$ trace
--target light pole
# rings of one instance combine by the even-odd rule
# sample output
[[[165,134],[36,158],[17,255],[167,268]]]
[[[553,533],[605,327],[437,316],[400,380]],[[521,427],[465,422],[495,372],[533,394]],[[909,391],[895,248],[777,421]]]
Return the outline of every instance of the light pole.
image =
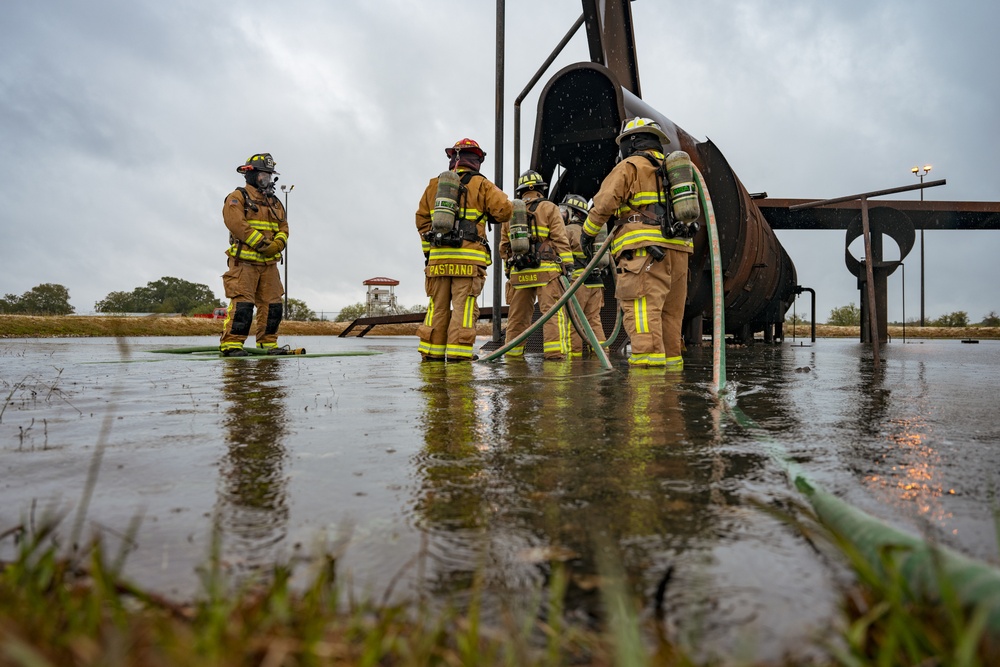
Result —
[[[284,311],[286,317],[288,314],[288,248],[286,243],[283,255],[284,265]],[[288,212],[288,196],[295,186],[294,184],[290,186],[282,185],[279,187],[284,194],[285,202],[285,219],[287,222]]]
[[[924,230],[921,226],[920,233],[920,327],[925,327],[925,318],[924,277]],[[926,175],[932,168],[930,164],[922,166],[922,168],[915,166],[911,168],[911,172],[920,179],[920,184],[923,185],[923,180]],[[922,203],[924,199],[923,192],[923,187],[920,190],[920,200]]]

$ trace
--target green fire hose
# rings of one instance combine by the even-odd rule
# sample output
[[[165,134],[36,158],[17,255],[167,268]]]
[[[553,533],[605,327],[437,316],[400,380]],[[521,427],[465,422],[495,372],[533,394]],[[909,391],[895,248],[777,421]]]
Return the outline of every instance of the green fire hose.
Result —
[[[725,390],[726,384],[724,301],[720,243],[712,201],[702,175],[697,166],[692,164],[700,202],[706,218],[709,243],[712,274],[713,302],[713,386],[717,395]]]
[[[519,345],[524,341],[567,303],[584,282],[586,278],[595,267],[601,256],[610,248],[613,238],[610,234],[595,253],[581,274],[573,282],[551,308],[523,332],[500,348],[480,359],[482,362],[493,361],[501,357],[509,350]]]
[[[748,417],[732,402],[721,397],[726,385],[725,366],[723,289],[718,235],[710,198],[701,174],[695,166],[694,172],[701,202],[707,218],[713,281],[713,386],[722,406],[734,421],[747,429],[778,464],[782,466],[792,483],[807,499],[821,522],[836,535],[852,546],[874,572],[883,577],[900,576],[907,583],[912,594],[923,600],[939,600],[947,589],[965,608],[975,610],[974,622],[981,622],[986,632],[992,634],[1000,633],[1000,570],[988,564],[976,561],[943,545],[931,545],[924,540],[897,529],[820,489],[790,458],[786,450]]]
[[[571,319],[573,323],[578,329],[580,333],[584,334],[588,342],[600,361],[602,366],[606,370],[610,370],[612,365],[605,351],[592,328],[574,292],[569,301]],[[570,286],[568,279],[564,276],[560,276],[560,280],[564,290],[568,290]]]

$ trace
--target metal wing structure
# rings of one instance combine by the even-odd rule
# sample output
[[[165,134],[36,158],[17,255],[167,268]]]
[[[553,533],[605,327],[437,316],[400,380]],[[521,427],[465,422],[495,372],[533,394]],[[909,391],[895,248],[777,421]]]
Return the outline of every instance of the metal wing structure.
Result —
[[[782,337],[781,326],[797,290],[795,267],[764,217],[717,147],[709,141],[700,142],[641,99],[629,0],[583,0],[583,14],[592,61],[573,64],[562,69],[547,82],[539,99],[530,167],[553,183],[549,196],[557,202],[569,191],[591,198],[617,161],[618,147],[615,141],[624,120],[639,115],[657,120],[670,138],[669,150],[685,150],[705,176],[714,205],[722,249],[727,332],[740,340],[750,340],[755,332],[763,332],[766,341]],[[704,317],[711,312],[711,284],[705,223],[695,240],[695,251],[689,266],[689,284],[684,331],[688,345],[701,343]]]

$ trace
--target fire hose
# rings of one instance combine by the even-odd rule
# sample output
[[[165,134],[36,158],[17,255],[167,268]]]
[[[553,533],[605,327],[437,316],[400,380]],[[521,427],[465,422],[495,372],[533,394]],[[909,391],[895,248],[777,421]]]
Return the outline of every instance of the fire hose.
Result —
[[[479,361],[493,361],[501,357],[511,349],[519,345],[553,316],[573,297],[575,293],[583,284],[586,278],[595,267],[603,254],[609,250],[613,239],[610,234],[596,251],[583,271],[566,289],[564,293],[549,310],[540,317],[523,332],[496,350],[484,357]],[[605,354],[602,354],[602,364],[609,364],[604,368],[610,368],[610,362]],[[596,348],[603,353],[603,349],[598,343]],[[589,333],[593,335],[592,328]]]
[[[776,462],[783,467],[793,486],[806,497],[821,522],[836,535],[847,542],[877,575],[885,579],[896,575],[905,581],[914,597],[930,601],[939,600],[948,592],[964,607],[973,611],[973,623],[980,623],[987,633],[994,635],[1000,631],[1000,570],[986,563],[976,561],[943,545],[933,544],[893,527],[819,488],[790,458],[787,451],[740,410],[733,401],[722,397],[726,387],[724,335],[724,301],[719,243],[714,213],[703,177],[695,166],[694,174],[708,225],[713,283],[713,389],[723,408],[733,420],[753,434]]]

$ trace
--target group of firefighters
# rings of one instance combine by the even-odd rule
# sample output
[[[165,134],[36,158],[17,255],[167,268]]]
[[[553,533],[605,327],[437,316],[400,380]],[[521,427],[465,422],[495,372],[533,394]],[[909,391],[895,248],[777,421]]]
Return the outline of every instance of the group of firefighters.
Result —
[[[415,216],[425,261],[426,318],[418,328],[419,351],[425,361],[470,361],[476,359],[474,348],[479,311],[477,300],[484,287],[492,253],[486,235],[488,224],[501,224],[500,254],[507,277],[507,358],[523,357],[525,344],[509,345],[530,327],[536,301],[543,316],[561,299],[568,284],[581,276],[595,253],[595,241],[607,226],[610,242],[615,293],[631,348],[629,366],[683,369],[681,327],[687,287],[687,269],[698,215],[690,164],[682,151],[664,154],[669,138],[654,120],[638,117],[628,120],[617,138],[621,157],[590,202],[578,194],[566,194],[558,205],[547,198],[548,185],[540,174],[529,169],[518,178],[513,201],[479,171],[487,154],[472,139],[462,139],[445,150],[449,169],[428,182]],[[257,347],[267,354],[288,354],[296,352],[277,344],[283,293],[277,266],[288,240],[287,214],[274,191],[275,163],[270,153],[259,153],[237,168],[247,183],[227,195],[222,214],[230,235],[227,272],[222,276],[228,305],[219,347],[223,356],[246,356],[244,344],[253,329]],[[543,324],[543,351],[546,361],[582,357],[585,342],[567,315],[568,308],[561,308]],[[600,315],[604,302],[603,267],[590,272],[575,295],[598,343],[606,342]],[[694,214],[677,213],[685,198],[695,202]]]

